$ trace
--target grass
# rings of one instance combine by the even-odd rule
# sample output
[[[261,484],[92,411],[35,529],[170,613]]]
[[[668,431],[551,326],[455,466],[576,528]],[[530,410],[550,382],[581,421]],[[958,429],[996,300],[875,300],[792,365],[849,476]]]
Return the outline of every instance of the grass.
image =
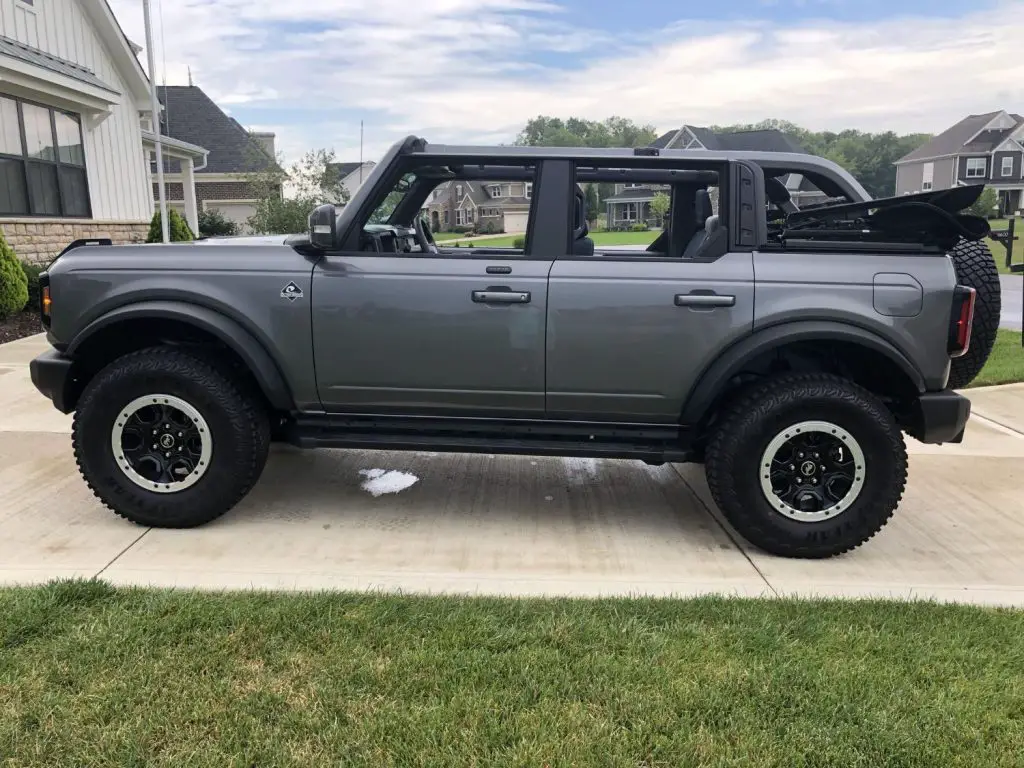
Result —
[[[985,366],[970,386],[975,387],[1019,382],[1024,381],[1024,349],[1021,342],[1022,338],[1021,332],[1003,329],[997,331],[996,341],[991,354]]]
[[[1012,261],[1017,264],[1024,263],[1024,220],[1018,219],[1015,225],[1015,235],[1018,239],[1014,244]],[[986,243],[993,253],[999,272],[1008,275],[1009,271],[1006,267],[1006,250],[1004,245],[988,238]],[[994,231],[1005,231],[1008,227],[1008,222],[1005,218],[988,222]]]
[[[652,243],[660,233],[660,229],[641,232],[593,232],[590,236],[594,241],[597,247],[612,245],[634,245],[646,247]],[[475,242],[469,242],[463,237],[461,242],[456,238],[448,238],[445,242],[450,246],[454,246],[454,242],[460,242],[460,246],[465,247],[475,246],[482,247],[512,248],[516,239],[524,237],[526,235],[520,234],[497,238],[489,238]]]
[[[694,600],[533,600],[323,595],[221,594],[120,589],[94,581],[0,590],[0,764],[22,766],[563,766],[944,766],[1020,766],[1024,738],[1024,612],[921,603]]]

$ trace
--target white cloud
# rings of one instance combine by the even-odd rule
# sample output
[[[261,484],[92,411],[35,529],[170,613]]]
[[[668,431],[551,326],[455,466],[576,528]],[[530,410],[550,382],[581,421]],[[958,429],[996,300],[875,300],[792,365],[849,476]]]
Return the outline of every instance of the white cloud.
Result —
[[[855,127],[874,130],[940,131],[969,112],[1024,108],[1024,64],[1019,41],[1024,39],[1024,1],[1013,0],[997,10],[967,11],[957,19],[902,18],[867,24],[812,21],[780,25],[765,21],[714,27],[681,19],[633,37],[578,28],[578,21],[545,0],[309,0],[299,4],[267,0],[165,0],[162,11],[165,34],[168,83],[184,83],[189,65],[197,82],[217,101],[243,117],[247,108],[278,127],[278,143],[291,158],[306,148],[333,146],[344,160],[358,152],[358,120],[367,117],[367,157],[376,157],[394,140],[415,132],[437,141],[484,142],[511,141],[528,118],[541,114],[603,118],[615,113],[667,129],[683,123],[732,123],[779,117],[817,129]],[[141,12],[135,0],[112,0],[112,5],[130,37],[143,42]]]

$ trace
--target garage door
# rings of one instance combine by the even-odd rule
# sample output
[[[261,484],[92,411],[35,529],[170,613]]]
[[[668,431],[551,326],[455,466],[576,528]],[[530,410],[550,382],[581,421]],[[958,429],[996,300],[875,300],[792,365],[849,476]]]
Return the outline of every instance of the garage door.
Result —
[[[508,233],[523,233],[527,231],[528,225],[529,211],[522,212],[506,212],[504,217],[505,225],[505,231]]]
[[[255,203],[243,202],[218,202],[206,201],[205,206],[206,210],[210,210],[217,209],[227,220],[237,223],[240,233],[244,233],[248,231],[247,222],[250,217],[254,215],[256,208]]]

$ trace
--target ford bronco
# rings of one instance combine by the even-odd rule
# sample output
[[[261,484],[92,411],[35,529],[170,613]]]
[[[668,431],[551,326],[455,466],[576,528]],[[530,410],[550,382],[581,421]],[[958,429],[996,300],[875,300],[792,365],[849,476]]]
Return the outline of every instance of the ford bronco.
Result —
[[[412,136],[392,147],[348,205],[317,207],[304,234],[210,239],[185,244],[112,246],[107,240],[72,243],[42,274],[41,312],[52,348],[30,364],[34,384],[62,413],[74,412],[72,446],[84,479],[105,506],[140,525],[184,528],[201,525],[229,511],[256,484],[275,440],[303,447],[504,453],[704,464],[711,491],[724,516],[743,537],[769,552],[792,557],[826,557],[849,551],[877,533],[898,507],[908,475],[904,433],[927,443],[959,442],[969,418],[970,402],[954,390],[974,378],[992,348],[999,297],[994,261],[983,243],[988,223],[961,212],[981,194],[979,186],[873,201],[851,175],[827,160],[806,155],[672,150],[439,146]],[[599,246],[591,236],[584,187],[603,184],[608,216],[643,228],[654,216],[650,245]],[[436,230],[479,225],[486,219],[526,227],[520,247],[434,238]],[[648,199],[655,193],[669,197],[668,213],[654,215]]]

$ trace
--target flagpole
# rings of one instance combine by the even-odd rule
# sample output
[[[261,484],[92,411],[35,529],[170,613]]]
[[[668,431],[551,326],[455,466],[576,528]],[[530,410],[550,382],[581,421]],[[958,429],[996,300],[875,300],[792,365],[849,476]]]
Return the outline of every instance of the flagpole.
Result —
[[[162,242],[169,243],[169,225],[167,213],[167,204],[164,183],[164,175],[159,107],[155,74],[155,61],[150,9],[150,0],[143,0],[144,22],[150,86],[150,93],[153,131],[155,138],[155,144],[159,206],[161,222]]]

